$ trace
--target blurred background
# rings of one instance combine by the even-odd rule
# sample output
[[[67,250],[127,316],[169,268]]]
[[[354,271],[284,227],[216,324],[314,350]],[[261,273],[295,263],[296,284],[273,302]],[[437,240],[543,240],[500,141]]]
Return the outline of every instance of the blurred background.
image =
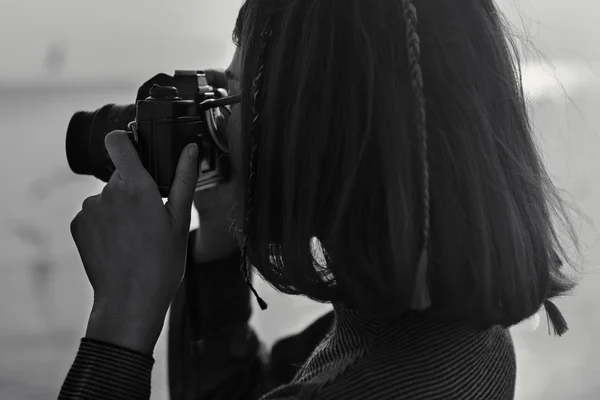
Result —
[[[100,191],[103,184],[91,177],[74,176],[67,166],[64,148],[65,131],[71,115],[78,110],[94,110],[107,103],[133,103],[139,85],[158,72],[172,73],[176,69],[199,69],[209,67],[226,67],[233,52],[231,33],[241,0],[53,0],[0,0],[0,169],[2,188],[0,215],[0,399],[10,400],[55,398],[77,350],[91,305],[91,292],[69,231],[69,224],[85,198]],[[600,110],[600,3],[594,0],[524,0],[499,1],[513,28],[513,33],[524,46],[524,83],[529,99],[539,143],[553,178],[571,204],[583,213],[576,220],[585,255],[576,266],[586,274],[573,296],[557,301],[572,329],[563,339],[548,336],[544,312],[512,329],[518,358],[517,399],[600,399],[600,313],[598,309],[600,250],[596,225],[600,219],[600,154],[599,150]],[[268,312],[256,312],[252,321],[269,346],[277,337],[297,331],[330,308],[304,299],[278,295],[260,281],[257,288],[270,305]],[[165,335],[155,353],[153,400],[167,399]]]

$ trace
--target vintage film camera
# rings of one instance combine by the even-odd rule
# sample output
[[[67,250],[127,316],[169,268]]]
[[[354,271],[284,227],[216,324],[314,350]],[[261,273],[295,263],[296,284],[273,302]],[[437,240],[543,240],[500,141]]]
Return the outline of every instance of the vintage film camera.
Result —
[[[105,182],[109,180],[115,168],[105,148],[104,139],[109,132],[116,130],[126,130],[139,155],[143,165],[155,180],[162,197],[168,197],[179,157],[184,147],[191,142],[197,143],[200,151],[198,164],[199,176],[195,191],[211,188],[228,179],[230,171],[227,125],[232,105],[240,102],[240,96],[228,96],[227,83],[223,72],[216,70],[199,71],[176,71],[174,75],[158,74],[139,88],[135,105],[106,105],[93,112],[80,111],[74,114],[68,126],[66,138],[66,155],[71,170],[77,174],[92,175]]]

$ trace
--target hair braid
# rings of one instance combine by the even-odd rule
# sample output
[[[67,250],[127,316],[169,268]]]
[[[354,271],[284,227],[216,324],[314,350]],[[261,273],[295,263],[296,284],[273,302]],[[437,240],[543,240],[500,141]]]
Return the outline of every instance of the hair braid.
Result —
[[[411,88],[413,93],[415,104],[415,123],[420,143],[420,160],[422,164],[423,219],[423,236],[422,249],[416,273],[411,308],[420,310],[428,308],[431,304],[428,287],[428,259],[430,227],[430,201],[428,151],[426,117],[426,107],[423,86],[423,80],[420,62],[420,40],[417,29],[418,21],[416,8],[411,0],[403,0],[404,17],[406,26],[406,35]]]
[[[258,135],[260,115],[259,111],[262,91],[263,86],[265,62],[268,46],[272,33],[272,25],[273,15],[271,15],[267,21],[264,29],[261,35],[262,43],[255,77],[253,81],[253,94],[252,113],[253,117],[250,138],[249,173],[246,202],[243,231],[243,236],[241,256],[241,267],[246,283],[256,298],[259,305],[263,311],[267,308],[266,302],[260,297],[251,283],[250,272],[250,265],[247,257],[248,237],[249,227],[252,221],[253,204],[258,172],[257,170],[258,150]]]

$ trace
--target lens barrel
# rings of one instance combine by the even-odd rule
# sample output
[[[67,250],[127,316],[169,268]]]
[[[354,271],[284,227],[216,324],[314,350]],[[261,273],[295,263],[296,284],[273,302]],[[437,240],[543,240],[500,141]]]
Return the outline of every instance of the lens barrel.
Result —
[[[104,140],[107,134],[115,130],[127,130],[129,122],[135,120],[136,110],[135,105],[119,105],[109,104],[93,112],[80,111],[74,114],[68,126],[66,138],[66,155],[69,166],[75,174],[92,175],[106,183],[114,171],[114,166],[105,148]]]

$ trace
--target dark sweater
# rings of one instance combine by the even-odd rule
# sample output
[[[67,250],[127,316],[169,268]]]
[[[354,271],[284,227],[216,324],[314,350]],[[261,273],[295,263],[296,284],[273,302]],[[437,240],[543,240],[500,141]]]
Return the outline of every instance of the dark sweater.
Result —
[[[250,296],[239,271],[239,258],[234,257],[205,265],[194,265],[190,253],[185,280],[172,305],[169,326],[169,380],[172,400],[224,399],[228,400],[339,399],[381,400],[390,399],[455,399],[508,400],[514,397],[516,370],[514,348],[508,330],[498,327],[482,330],[463,323],[438,320],[412,313],[384,320],[361,316],[341,305],[334,305],[334,312],[322,317],[300,334],[279,341],[268,356],[248,323],[250,315]],[[148,399],[150,394],[150,380],[153,361],[151,357],[105,343],[83,338],[74,363],[63,385],[58,399]]]

